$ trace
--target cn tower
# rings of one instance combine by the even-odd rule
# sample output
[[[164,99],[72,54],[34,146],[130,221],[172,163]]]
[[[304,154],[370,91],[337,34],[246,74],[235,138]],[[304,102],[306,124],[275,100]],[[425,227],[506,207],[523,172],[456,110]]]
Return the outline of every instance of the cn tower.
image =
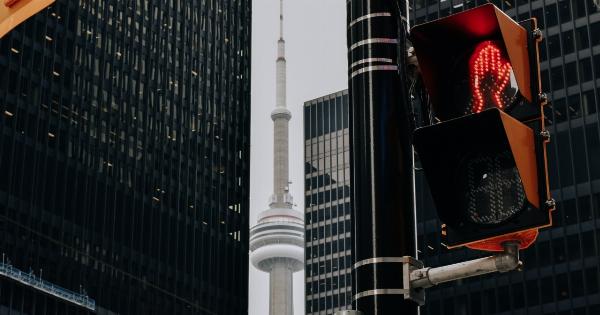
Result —
[[[271,113],[271,118],[274,123],[274,164],[273,193],[270,199],[269,208],[258,215],[258,223],[250,229],[250,258],[253,265],[261,271],[268,272],[270,277],[269,310],[269,315],[293,315],[293,273],[302,270],[304,266],[304,225],[302,213],[293,209],[293,199],[289,191],[288,140],[288,125],[292,113],[286,108],[286,73],[285,42],[283,38],[283,0],[280,0],[280,37],[278,41],[278,52],[276,62],[276,107]]]

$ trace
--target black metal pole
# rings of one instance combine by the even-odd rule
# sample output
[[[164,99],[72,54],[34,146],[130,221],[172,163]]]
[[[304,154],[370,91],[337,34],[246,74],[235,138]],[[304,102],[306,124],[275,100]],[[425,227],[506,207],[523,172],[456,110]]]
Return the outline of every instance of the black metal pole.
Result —
[[[405,76],[405,51],[407,13],[405,0],[349,0],[347,4],[349,75],[349,89],[351,104],[351,141],[352,189],[354,253],[354,308],[366,315],[388,315],[393,314],[418,315],[418,305],[414,302],[403,298],[402,256],[416,257],[413,169],[413,158],[411,142],[411,122]]]

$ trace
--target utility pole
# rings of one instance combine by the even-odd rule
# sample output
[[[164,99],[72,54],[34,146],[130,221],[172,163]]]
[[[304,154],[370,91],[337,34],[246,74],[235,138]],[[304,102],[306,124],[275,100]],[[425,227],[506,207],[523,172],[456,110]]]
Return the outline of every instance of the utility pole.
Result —
[[[351,178],[352,192],[354,249],[353,284],[354,294],[353,305],[357,312],[367,315],[387,315],[391,314],[418,315],[418,303],[410,299],[410,280],[402,270],[412,262],[416,263],[416,246],[414,203],[413,154],[411,139],[412,127],[405,71],[407,21],[408,21],[407,3],[403,0],[349,0],[347,4],[349,81],[349,88],[351,107],[350,115],[351,157],[352,173]]]

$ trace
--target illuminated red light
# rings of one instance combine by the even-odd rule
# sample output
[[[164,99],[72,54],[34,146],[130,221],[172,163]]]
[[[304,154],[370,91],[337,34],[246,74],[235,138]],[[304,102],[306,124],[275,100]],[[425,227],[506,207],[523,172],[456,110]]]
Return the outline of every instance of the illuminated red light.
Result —
[[[470,80],[473,97],[472,112],[477,113],[481,112],[486,106],[486,96],[490,97],[495,106],[501,109],[506,107],[502,98],[502,94],[510,81],[510,77],[512,69],[510,62],[504,57],[500,48],[492,41],[486,41],[479,44],[476,48],[469,61],[470,71]]]

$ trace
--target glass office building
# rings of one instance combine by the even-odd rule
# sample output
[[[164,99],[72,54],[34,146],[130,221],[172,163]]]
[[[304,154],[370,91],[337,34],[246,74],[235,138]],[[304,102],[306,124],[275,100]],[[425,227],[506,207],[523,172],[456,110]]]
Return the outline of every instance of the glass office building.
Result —
[[[349,113],[348,92],[346,90],[313,100],[304,103],[305,166],[305,187],[306,263],[305,268],[306,314],[332,314],[338,310],[344,310],[350,307],[352,299],[351,272],[352,264],[351,251],[352,247],[350,229],[351,231],[350,182],[349,131],[348,127]]]
[[[541,45],[541,66],[543,90],[551,96],[552,104],[545,109],[553,141],[548,146],[549,169],[552,196],[558,201],[558,207],[554,214],[554,227],[543,230],[534,246],[522,252],[524,271],[469,279],[428,289],[426,307],[422,308],[422,314],[441,315],[486,314],[530,314],[591,315],[600,314],[600,135],[598,104],[600,100],[600,10],[593,0],[578,0],[560,1],[552,0],[520,1],[491,1],[516,21],[536,17],[545,37]],[[477,253],[467,250],[447,250],[440,243],[440,226],[422,172],[417,173],[418,224],[420,257],[429,266],[439,266],[476,257]],[[411,0],[413,22],[418,24],[464,10],[489,1],[461,1]]]
[[[51,7],[39,13],[0,40],[0,250],[3,257],[0,275],[0,314],[247,314],[250,90],[251,1],[193,0],[57,0]],[[81,306],[81,296],[95,302],[93,308]]]

